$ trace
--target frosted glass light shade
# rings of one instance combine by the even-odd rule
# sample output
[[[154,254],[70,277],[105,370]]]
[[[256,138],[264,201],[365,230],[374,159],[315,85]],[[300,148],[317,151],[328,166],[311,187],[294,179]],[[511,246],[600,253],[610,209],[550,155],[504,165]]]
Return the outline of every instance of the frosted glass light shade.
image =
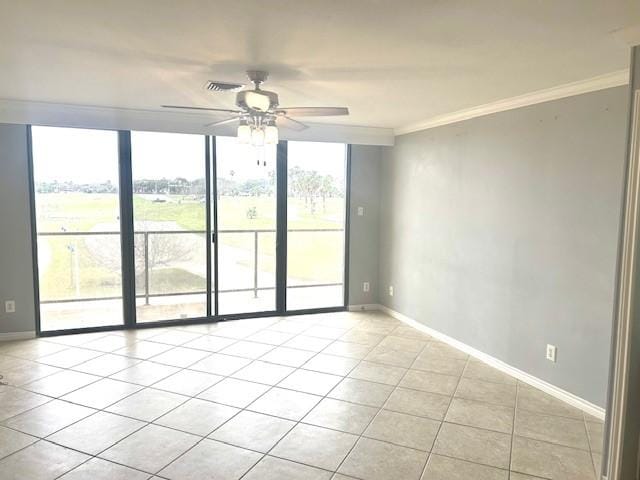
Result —
[[[265,134],[264,130],[257,128],[255,128],[251,133],[251,144],[254,146],[263,146],[265,142]]]
[[[279,139],[278,134],[278,130],[276,126],[270,125],[266,127],[265,128],[265,144],[271,145],[276,144],[277,144]]]
[[[251,129],[250,125],[242,124],[238,126],[237,133],[237,138],[238,142],[242,144],[246,144],[250,143],[252,136]]]

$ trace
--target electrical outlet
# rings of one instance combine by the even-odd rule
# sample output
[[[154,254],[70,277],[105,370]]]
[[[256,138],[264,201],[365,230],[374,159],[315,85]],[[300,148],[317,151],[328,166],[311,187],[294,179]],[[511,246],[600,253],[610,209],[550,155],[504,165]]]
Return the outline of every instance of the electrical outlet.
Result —
[[[394,290],[393,286],[389,286],[389,296],[393,296],[394,294]]]
[[[369,292],[370,290],[370,283],[368,282],[364,282],[363,285],[363,292]]]
[[[11,300],[7,300],[9,301],[5,301],[5,312],[8,313],[15,313],[16,309],[15,301]]]
[[[547,344],[546,349],[546,359],[550,361],[555,363],[556,361],[557,350],[556,346],[549,344]]]
[[[360,216],[364,216],[364,207],[360,206],[358,206],[357,209],[357,215]]]

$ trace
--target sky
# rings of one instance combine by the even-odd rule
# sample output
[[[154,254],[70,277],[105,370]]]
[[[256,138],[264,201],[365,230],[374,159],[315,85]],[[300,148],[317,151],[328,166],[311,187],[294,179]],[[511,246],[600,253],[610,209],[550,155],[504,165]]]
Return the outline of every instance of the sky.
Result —
[[[117,132],[111,131],[33,126],[33,151],[35,182],[70,181],[77,183],[102,183],[108,181],[118,184],[118,143]],[[203,136],[199,135],[147,132],[132,132],[132,171],[134,179],[156,179],[181,177],[191,180],[205,177],[205,149]],[[219,177],[228,177],[232,169],[236,180],[241,181],[251,178],[266,177],[268,171],[275,167],[276,146],[259,148],[238,144],[234,137],[216,137],[216,146]],[[288,149],[289,167],[296,165],[309,170],[315,170],[322,175],[330,174],[343,182],[344,176],[344,162],[338,161],[345,158],[345,145],[339,143],[289,142]],[[267,161],[267,167],[262,166],[263,159]],[[260,167],[256,162],[260,158]]]
[[[117,132],[107,131],[44,127],[37,127],[33,126],[32,135],[34,174],[36,182],[60,180],[60,182],[72,180],[77,183],[101,183],[109,180],[116,185],[118,181],[118,147]]]

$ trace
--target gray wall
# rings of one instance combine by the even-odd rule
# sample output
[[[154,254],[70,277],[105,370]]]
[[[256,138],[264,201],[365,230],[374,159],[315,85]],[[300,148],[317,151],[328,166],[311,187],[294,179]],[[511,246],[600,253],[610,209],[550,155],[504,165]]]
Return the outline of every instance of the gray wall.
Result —
[[[351,149],[350,247],[349,252],[349,305],[378,304],[378,236],[380,168],[382,147],[372,146],[353,145]],[[363,282],[370,282],[370,292],[363,292]],[[364,207],[364,216],[358,216],[357,211],[358,207]]]
[[[25,126],[0,124],[0,333],[35,331],[35,321],[31,243],[27,156],[27,130]],[[16,300],[16,313],[5,314],[4,304],[5,300]]]
[[[522,370],[601,406],[605,405],[611,326],[614,276],[625,143],[627,95],[625,86],[510,111],[398,137],[394,148],[385,150],[381,174],[380,262],[380,301],[385,305]],[[546,343],[558,346],[557,364],[545,359]],[[388,295],[388,285],[394,285],[394,297]]]

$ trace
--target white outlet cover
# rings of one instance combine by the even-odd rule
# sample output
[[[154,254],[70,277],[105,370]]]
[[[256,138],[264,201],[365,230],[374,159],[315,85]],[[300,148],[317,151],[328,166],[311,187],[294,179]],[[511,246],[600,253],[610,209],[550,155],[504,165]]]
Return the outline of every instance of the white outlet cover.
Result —
[[[357,215],[359,216],[363,216],[364,214],[364,207],[360,206],[358,206],[357,209]]]
[[[389,286],[389,295],[392,296],[394,295],[394,290],[393,286]]]
[[[365,292],[369,292],[370,290],[370,283],[368,282],[364,282],[363,285],[363,291]]]
[[[15,313],[16,309],[15,305],[15,301],[10,301],[12,300],[8,301],[5,301],[5,312],[8,313]]]

